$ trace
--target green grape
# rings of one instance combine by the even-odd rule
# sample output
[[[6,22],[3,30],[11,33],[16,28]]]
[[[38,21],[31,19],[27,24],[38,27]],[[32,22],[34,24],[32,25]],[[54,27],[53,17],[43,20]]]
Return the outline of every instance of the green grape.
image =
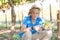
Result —
[[[44,26],[49,26],[50,24],[50,22],[46,22],[45,21]]]

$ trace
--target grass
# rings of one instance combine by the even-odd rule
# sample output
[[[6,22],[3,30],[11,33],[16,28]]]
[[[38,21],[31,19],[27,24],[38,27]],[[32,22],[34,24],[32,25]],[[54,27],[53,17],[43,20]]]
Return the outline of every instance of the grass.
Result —
[[[4,30],[5,29],[10,29],[11,27],[11,25],[9,24],[5,25],[7,24],[0,24],[0,29]],[[18,34],[19,33],[14,33],[12,37],[13,37],[14,40],[19,40],[20,38]],[[10,34],[8,33],[4,33],[6,34],[0,34],[0,37],[7,38],[11,37],[10,36]],[[55,40],[56,37],[57,39],[57,35],[55,34],[54,33],[51,39],[51,40]],[[56,26],[52,26],[52,28],[54,31],[58,28]],[[15,29],[16,27],[16,29],[20,29],[20,25],[16,25]],[[17,23],[19,23],[18,21]]]
[[[9,33],[5,33],[5,34],[0,34],[0,39],[4,40],[4,39],[8,39],[11,36]],[[20,38],[18,34],[14,33],[12,37],[15,40],[19,40]],[[3,38],[5,38],[3,39]],[[1,38],[2,37],[2,38]]]
[[[7,33],[3,34],[0,34],[0,37],[9,37],[9,34]]]
[[[20,35],[19,37],[18,33],[14,33],[12,37],[13,39],[14,40],[20,40]],[[6,34],[0,34],[0,37],[7,38],[7,40],[10,36],[10,34],[8,33],[4,33]],[[56,33],[55,35],[54,33],[52,37],[50,40],[55,40],[57,37]]]
[[[7,24],[0,24],[0,30],[9,29],[11,28],[11,25]],[[15,29],[20,29],[20,25],[16,25]]]

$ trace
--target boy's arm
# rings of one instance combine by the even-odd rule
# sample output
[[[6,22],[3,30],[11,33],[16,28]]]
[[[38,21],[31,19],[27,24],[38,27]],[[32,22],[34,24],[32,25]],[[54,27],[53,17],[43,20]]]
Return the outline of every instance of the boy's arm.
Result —
[[[22,32],[26,32],[26,25],[21,25],[21,30]]]
[[[30,31],[31,29],[31,27],[27,28],[26,29],[26,25],[22,25],[21,30],[23,32]]]

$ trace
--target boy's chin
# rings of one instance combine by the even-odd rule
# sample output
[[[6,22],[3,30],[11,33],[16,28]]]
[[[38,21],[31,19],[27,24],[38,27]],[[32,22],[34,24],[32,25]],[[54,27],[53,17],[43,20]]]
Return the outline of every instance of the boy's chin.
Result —
[[[34,18],[35,21],[37,18]]]

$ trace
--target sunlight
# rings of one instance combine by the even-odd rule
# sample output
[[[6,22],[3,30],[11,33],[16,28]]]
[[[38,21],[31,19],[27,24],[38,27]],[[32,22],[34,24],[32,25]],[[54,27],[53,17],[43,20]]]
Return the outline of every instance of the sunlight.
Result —
[[[0,0],[0,5],[2,5],[1,1]]]

